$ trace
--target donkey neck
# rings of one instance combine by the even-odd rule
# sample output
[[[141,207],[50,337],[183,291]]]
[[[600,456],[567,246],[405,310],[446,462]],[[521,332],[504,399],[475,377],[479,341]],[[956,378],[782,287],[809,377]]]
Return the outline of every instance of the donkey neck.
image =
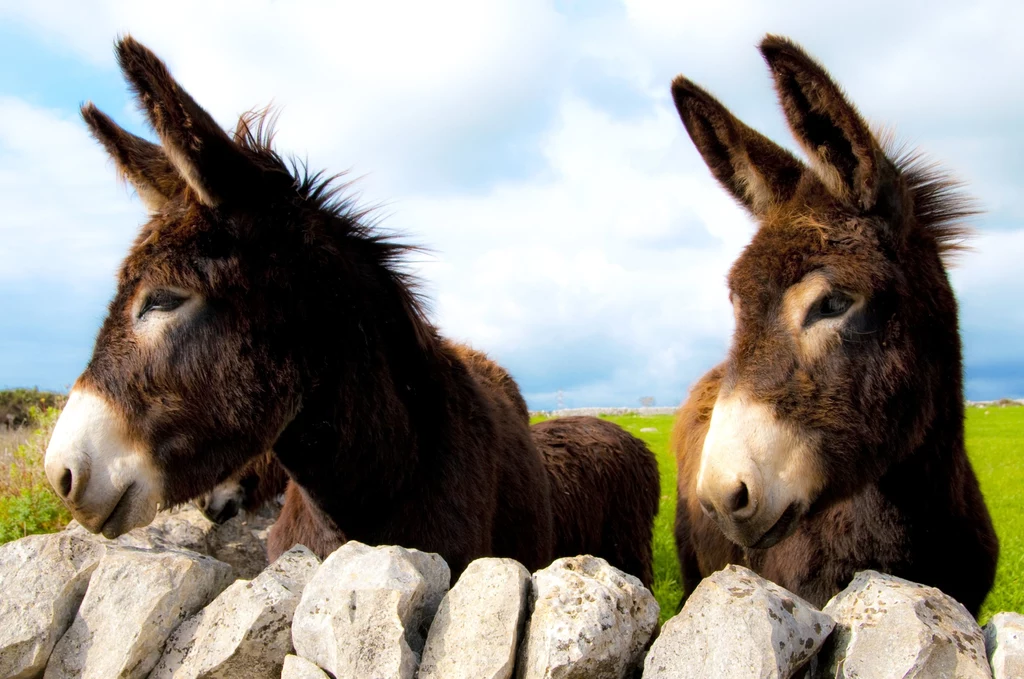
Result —
[[[387,280],[371,295],[355,295],[350,291],[334,296],[345,301],[319,317],[302,352],[302,408],[285,429],[273,448],[284,466],[320,508],[333,518],[357,521],[384,514],[386,508],[421,471],[435,451],[444,450],[447,433],[457,415],[446,407],[452,387],[454,369],[442,356],[435,330],[407,309],[408,291],[399,288],[395,281]],[[343,524],[342,529],[358,536],[359,530]]]

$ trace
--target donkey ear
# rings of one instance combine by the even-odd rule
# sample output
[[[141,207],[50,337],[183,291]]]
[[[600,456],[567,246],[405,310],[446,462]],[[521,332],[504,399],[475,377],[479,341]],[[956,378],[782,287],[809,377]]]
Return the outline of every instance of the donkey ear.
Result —
[[[689,135],[716,179],[745,207],[756,216],[762,215],[772,206],[786,201],[793,195],[804,169],[803,164],[784,149],[740,121],[712,96],[684,77],[678,76],[672,83],[672,94],[681,119]]]
[[[258,172],[241,150],[217,124],[171,76],[164,63],[149,50],[129,35],[116,43],[116,53],[121,70],[133,89],[143,111],[160,138],[167,158],[201,202],[212,207],[243,194]]]
[[[761,42],[760,50],[772,73],[779,98],[789,125],[797,140],[813,160],[825,184],[837,196],[851,200],[863,210],[874,208],[884,183],[892,171],[878,143],[864,121],[823,67],[787,38],[769,35]]]
[[[152,212],[159,210],[166,201],[185,190],[185,182],[159,146],[126,131],[94,106],[90,101],[81,107],[81,114],[95,139],[101,143],[115,162],[119,173],[135,188],[146,207]]]

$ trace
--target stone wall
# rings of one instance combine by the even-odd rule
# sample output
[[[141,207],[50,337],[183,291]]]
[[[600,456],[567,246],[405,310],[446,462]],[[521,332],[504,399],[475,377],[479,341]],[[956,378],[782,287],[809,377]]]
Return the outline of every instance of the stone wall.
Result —
[[[87,534],[74,524],[62,533],[28,537],[0,547],[0,677],[284,677],[511,678],[558,678],[795,677],[1024,677],[1024,615],[1000,613],[982,630],[962,606],[935,589],[870,571],[863,572],[822,610],[741,567],[729,567],[703,580],[680,612],[657,631],[658,604],[638,580],[591,556],[564,558],[533,574],[511,559],[478,559],[452,584],[448,567],[439,556],[393,546],[372,547],[351,541],[322,561],[300,545],[267,566],[260,549],[269,519],[249,516],[216,527],[190,508],[160,515],[154,524],[112,541]]]

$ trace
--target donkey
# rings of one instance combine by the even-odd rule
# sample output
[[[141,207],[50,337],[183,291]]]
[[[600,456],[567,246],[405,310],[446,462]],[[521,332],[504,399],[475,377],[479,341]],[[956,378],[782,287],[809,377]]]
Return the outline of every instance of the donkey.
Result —
[[[472,559],[489,555],[512,557],[534,571],[556,556],[549,473],[530,436],[525,402],[441,336],[427,318],[413,280],[403,271],[404,256],[415,249],[387,238],[327,180],[289,165],[272,149],[265,115],[245,114],[231,138],[179,85],[156,56],[129,36],[116,44],[117,59],[161,145],[155,145],[125,131],[89,103],[82,108],[83,119],[151,211],[120,270],[117,291],[86,370],[77,380],[48,446],[45,465],[49,481],[85,528],[112,537],[150,522],[159,507],[185,502],[211,490],[270,449],[290,480],[281,517],[293,530],[272,532],[268,551],[295,537],[322,556],[348,538],[374,544],[399,544],[442,554],[456,578]],[[646,497],[626,499],[647,508]]]
[[[964,446],[962,365],[956,302],[946,274],[946,258],[961,247],[971,209],[955,182],[916,155],[895,151],[886,137],[875,136],[824,69],[790,40],[769,35],[760,44],[791,131],[811,161],[810,167],[739,120],[711,95],[680,75],[672,84],[673,98],[687,132],[716,179],[759,222],[758,230],[727,276],[736,325],[727,359],[696,383],[677,418],[672,441],[678,464],[678,499],[675,534],[687,592],[703,577],[731,563],[743,564],[819,606],[847,584],[857,570],[872,568],[938,587],[976,614],[993,582],[998,550],[997,538]]]
[[[268,451],[249,461],[245,466],[231,474],[228,479],[220,483],[213,490],[192,501],[207,518],[216,523],[221,524],[236,516],[240,510],[255,512],[283,495],[289,479],[285,471],[278,462],[272,451]]]
[[[555,520],[554,549],[556,555],[592,554],[606,559],[609,563],[639,578],[647,587],[653,582],[652,519],[657,514],[660,496],[660,482],[656,459],[645,443],[615,424],[592,417],[569,417],[538,423],[531,428],[532,439],[543,460],[551,483],[551,504]],[[286,496],[286,505],[270,532],[267,555],[272,560],[296,544],[304,544],[320,554],[330,553],[346,540],[342,532],[312,507],[307,507],[300,489],[290,483],[271,453],[255,457],[246,467],[204,497],[199,506],[212,521],[231,519],[241,506],[251,511],[283,492]],[[510,402],[526,423],[530,414],[516,382],[508,372],[482,352],[462,344],[449,343],[454,352]]]
[[[112,537],[151,522],[158,507],[182,503],[209,491],[255,457],[271,449],[319,520],[369,544],[398,544],[442,554],[456,577],[473,558],[490,555],[514,558],[532,570],[546,566],[554,556],[549,480],[522,416],[441,341],[402,262],[412,248],[387,238],[322,175],[300,172],[272,150],[265,117],[244,115],[232,139],[171,76],[162,61],[130,36],[115,44],[119,65],[162,144],[154,145],[123,130],[89,103],[81,110],[86,123],[151,212],[120,270],[117,290],[88,365],[75,384],[49,444],[44,465],[49,481],[85,528]]]

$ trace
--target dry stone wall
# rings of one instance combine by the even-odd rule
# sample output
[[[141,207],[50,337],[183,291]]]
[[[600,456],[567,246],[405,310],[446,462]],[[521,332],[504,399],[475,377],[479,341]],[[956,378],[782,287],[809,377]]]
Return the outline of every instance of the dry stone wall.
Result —
[[[163,513],[152,525],[112,541],[92,536],[74,524],[60,534],[30,537],[0,546],[0,679],[37,677],[284,678],[357,678],[610,679],[712,677],[716,679],[950,677],[1009,679],[1024,677],[1024,615],[1000,613],[982,630],[962,606],[938,590],[867,570],[821,610],[743,567],[731,566],[703,580],[679,613],[658,630],[658,604],[637,579],[590,555],[559,559],[533,575],[515,561],[493,558],[476,560],[454,584],[441,557],[401,547],[347,543],[321,562],[299,545],[268,566],[262,556],[268,519],[244,516],[217,527],[192,509]]]

